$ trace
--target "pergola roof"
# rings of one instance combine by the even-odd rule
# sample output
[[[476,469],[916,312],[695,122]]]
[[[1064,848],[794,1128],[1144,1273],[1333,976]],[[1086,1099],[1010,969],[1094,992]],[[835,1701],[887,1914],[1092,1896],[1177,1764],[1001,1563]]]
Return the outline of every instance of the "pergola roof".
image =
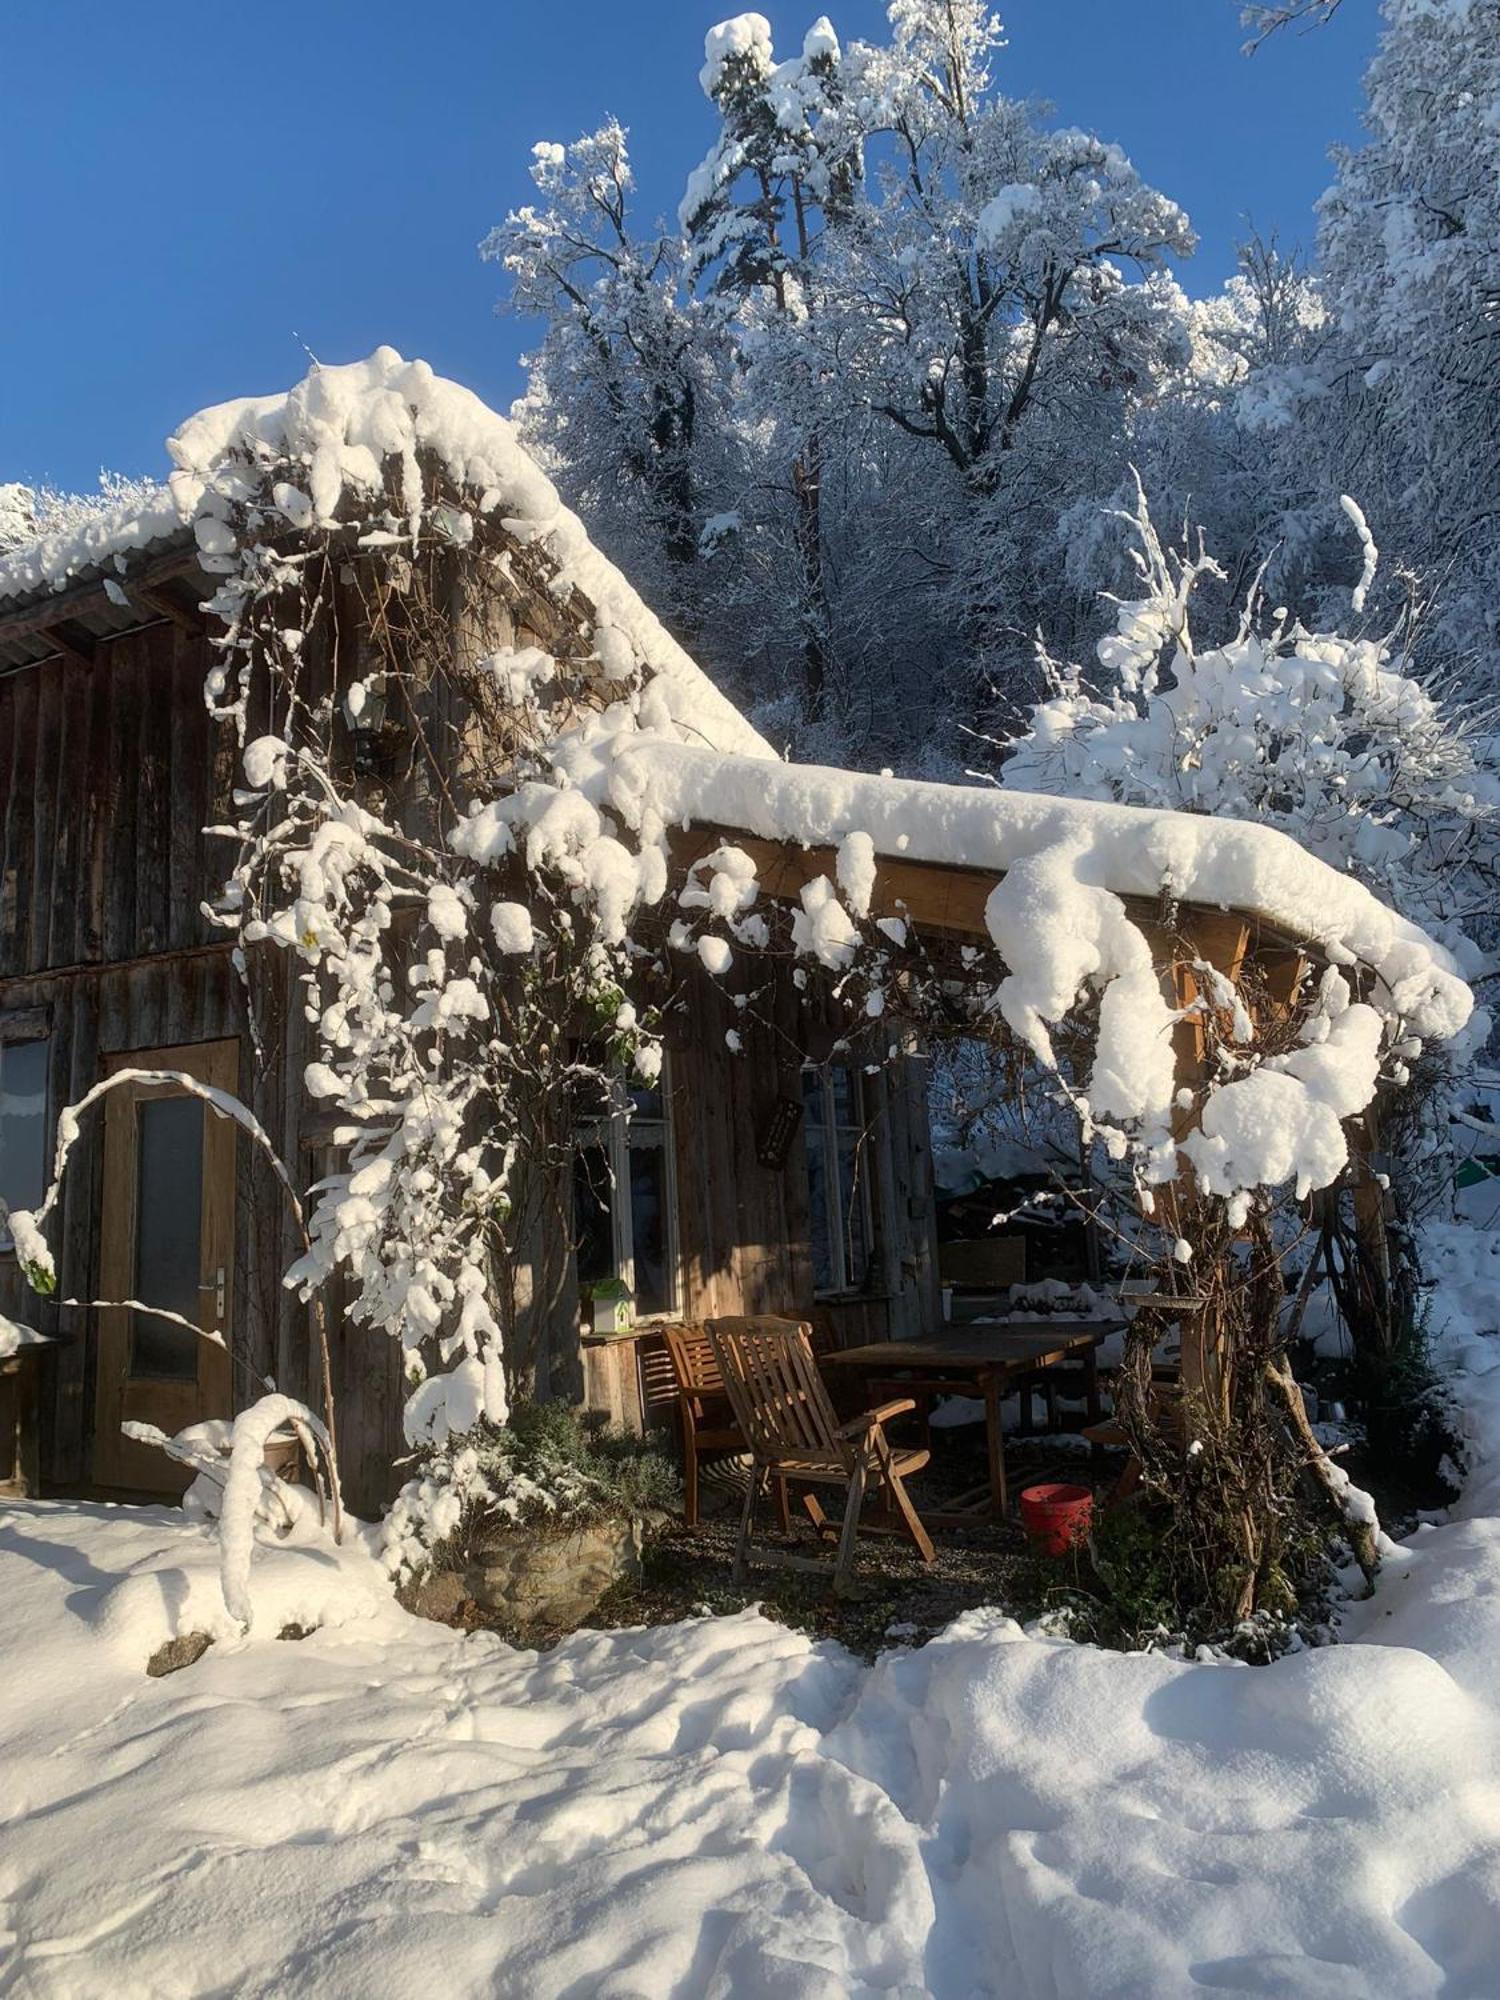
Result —
[[[866,836],[880,862],[876,884],[888,900],[904,886],[911,911],[944,928],[985,934],[987,900],[997,881],[1017,866],[1051,853],[1078,886],[1157,907],[1179,904],[1236,913],[1337,962],[1368,967],[1390,990],[1398,1012],[1421,1034],[1451,1035],[1467,1020],[1473,999],[1446,949],[1385,905],[1357,879],[1338,872],[1277,829],[1229,818],[1053,797],[986,786],[954,785],[718,754],[658,736],[625,734],[568,749],[569,776],[633,825],[648,810],[671,827],[710,829],[827,857],[821,869],[799,864],[800,879],[833,870],[850,836]]]

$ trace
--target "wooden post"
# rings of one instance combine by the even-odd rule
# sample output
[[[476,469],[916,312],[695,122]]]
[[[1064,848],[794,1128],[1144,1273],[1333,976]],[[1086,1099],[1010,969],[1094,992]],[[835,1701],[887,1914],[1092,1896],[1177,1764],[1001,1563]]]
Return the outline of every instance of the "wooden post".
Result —
[[[1389,1233],[1389,1196],[1376,1174],[1372,1160],[1377,1150],[1376,1116],[1372,1108],[1356,1124],[1350,1136],[1350,1165],[1355,1235],[1359,1256],[1358,1297],[1369,1305],[1369,1336],[1380,1353],[1388,1355],[1395,1344],[1394,1295]],[[1360,1329],[1350,1328],[1357,1345],[1364,1345]]]

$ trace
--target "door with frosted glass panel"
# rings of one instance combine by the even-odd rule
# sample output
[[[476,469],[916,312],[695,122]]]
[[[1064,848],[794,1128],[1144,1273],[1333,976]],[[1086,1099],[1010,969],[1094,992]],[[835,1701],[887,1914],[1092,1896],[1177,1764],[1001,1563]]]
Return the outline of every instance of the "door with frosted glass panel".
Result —
[[[154,1425],[169,1436],[198,1421],[232,1413],[229,1351],[178,1322],[229,1335],[234,1244],[236,1127],[198,1098],[172,1086],[124,1083],[105,1098],[99,1298],[125,1302],[99,1310],[93,1479],[100,1486],[160,1494],[182,1491],[191,1476],[158,1450],[123,1435],[126,1422]],[[233,1093],[238,1087],[239,1044],[231,1040],[132,1053],[107,1059],[106,1070],[176,1070]]]

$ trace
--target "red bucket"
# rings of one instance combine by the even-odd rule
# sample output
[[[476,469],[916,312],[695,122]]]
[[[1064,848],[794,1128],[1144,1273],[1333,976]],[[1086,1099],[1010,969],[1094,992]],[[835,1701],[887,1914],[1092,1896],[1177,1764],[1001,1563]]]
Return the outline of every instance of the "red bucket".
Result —
[[[1093,1496],[1088,1488],[1073,1484],[1049,1483],[1031,1487],[1022,1491],[1019,1502],[1021,1519],[1028,1535],[1041,1553],[1061,1557],[1087,1538],[1091,1527]]]

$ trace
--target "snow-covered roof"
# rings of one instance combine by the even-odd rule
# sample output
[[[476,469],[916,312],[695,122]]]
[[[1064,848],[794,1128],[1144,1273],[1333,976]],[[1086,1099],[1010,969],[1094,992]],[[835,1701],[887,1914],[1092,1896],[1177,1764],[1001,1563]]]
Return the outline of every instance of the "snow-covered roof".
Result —
[[[136,500],[116,508],[102,509],[0,553],[0,617],[7,606],[44,593],[62,590],[95,574],[125,574],[132,555],[159,548],[166,542],[187,540],[187,524],[180,515],[165,483],[141,502]]]
[[[286,488],[288,527],[332,522],[345,487],[379,491],[387,461],[402,462],[404,505],[421,506],[417,452],[432,452],[443,462],[455,487],[479,495],[479,510],[529,545],[542,545],[558,567],[549,589],[563,603],[574,588],[592,604],[595,632],[613,630],[651,679],[669,691],[674,720],[692,737],[717,750],[765,760],[776,753],[677,643],[616,567],[594,547],[584,528],[522,445],[513,426],[468,389],[437,376],[429,365],[382,346],[361,363],[315,368],[288,392],[227,402],[192,415],[166,442],[174,468],[153,502],[100,515],[0,555],[0,607],[97,576],[126,575],[132,554],[191,529],[205,555],[214,555],[215,503],[234,462],[296,459],[306,467],[309,493]]]
[[[852,835],[868,835],[876,855],[1005,874],[1042,855],[1056,855],[1080,887],[1155,900],[1165,891],[1182,902],[1237,911],[1318,947],[1333,961],[1367,966],[1388,986],[1397,1010],[1420,1036],[1448,1037],[1465,1026],[1473,999],[1448,950],[1385,905],[1354,877],[1339,873],[1278,830],[1240,820],[894,777],[711,753],[658,736],[624,733],[570,750],[571,777],[634,825],[648,809],[665,824],[704,824],[805,846],[840,846]]]
[[[656,692],[651,721],[638,703],[621,703],[606,720],[557,745],[572,782],[634,826],[700,822],[810,846],[866,837],[879,855],[1016,875],[1010,900],[1039,856],[1053,856],[1081,891],[1177,900],[1251,914],[1322,948],[1331,959],[1370,967],[1390,991],[1395,1010],[1421,1037],[1456,1034],[1473,1003],[1449,953],[1351,877],[1335,871],[1280,832],[1245,821],[785,764],[685,652],[590,538],[505,420],[468,390],[383,346],[361,363],[315,368],[289,392],[214,405],[191,418],[167,441],[174,468],[157,504],[130,507],[8,553],[0,562],[0,604],[129,564],[130,553],[190,527],[206,569],[218,567],[231,540],[229,506],[290,462],[297,474],[272,488],[290,530],[335,521],[346,491],[381,494],[396,466],[402,507],[414,527],[425,503],[418,453],[435,454],[468,504],[529,546],[542,545],[557,568],[548,588],[564,604],[575,589],[591,604],[595,641],[610,678],[626,682],[637,664]]]

